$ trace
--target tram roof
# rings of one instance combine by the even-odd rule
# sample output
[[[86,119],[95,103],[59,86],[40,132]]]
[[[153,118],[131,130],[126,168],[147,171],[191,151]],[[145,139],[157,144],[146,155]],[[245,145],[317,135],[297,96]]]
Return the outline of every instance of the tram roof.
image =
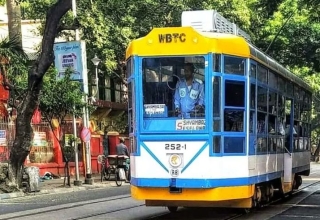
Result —
[[[200,32],[191,27],[166,27],[164,28],[155,28],[144,37],[131,41],[126,51],[126,59],[133,55],[142,56],[167,56],[190,55],[213,53],[230,55],[251,58],[263,64],[277,72],[288,80],[293,82],[310,91],[312,91],[311,87],[301,79],[292,73],[270,57],[265,54],[253,45],[247,42],[243,37],[231,34],[211,32]],[[175,34],[176,39],[173,38]]]

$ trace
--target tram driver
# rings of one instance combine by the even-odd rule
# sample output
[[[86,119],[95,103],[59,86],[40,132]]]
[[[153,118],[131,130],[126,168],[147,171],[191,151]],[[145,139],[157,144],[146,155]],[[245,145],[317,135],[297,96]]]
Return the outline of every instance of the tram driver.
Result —
[[[195,69],[193,63],[185,63],[184,68],[184,78],[177,82],[176,88],[174,96],[174,100],[175,110],[176,114],[185,118],[190,118],[190,113],[195,112],[193,113],[204,111],[204,85],[201,80],[194,77],[194,73]]]

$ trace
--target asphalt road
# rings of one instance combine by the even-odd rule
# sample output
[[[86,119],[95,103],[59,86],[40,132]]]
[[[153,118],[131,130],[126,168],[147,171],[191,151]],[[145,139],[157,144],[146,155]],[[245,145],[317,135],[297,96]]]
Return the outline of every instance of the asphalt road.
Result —
[[[73,192],[58,194],[50,194],[44,195],[30,196],[0,201],[0,215],[10,213],[28,210],[31,210],[48,207],[52,207],[57,205],[70,204],[79,202],[99,199],[103,199],[114,196],[124,195],[130,193],[130,189],[128,185],[125,186],[105,188],[101,189],[94,189],[86,191],[81,191]]]
[[[251,220],[257,219],[262,220],[270,219],[274,220],[285,219],[302,219],[319,218],[320,214],[320,182],[320,164],[312,164],[311,175],[303,180],[303,185],[304,189],[286,201],[258,210],[246,215],[239,216],[239,211],[227,209],[197,208],[188,209],[180,208],[177,213],[172,214],[164,207],[145,207],[143,201],[139,201],[133,200],[130,196],[129,186],[114,187],[60,194],[53,194],[33,196],[0,201],[0,220],[34,220],[77,219],[95,220],[98,219],[126,219],[130,220],[139,219],[143,220],[152,219],[199,219],[203,220],[208,219],[228,219]],[[314,185],[307,187],[310,184]]]

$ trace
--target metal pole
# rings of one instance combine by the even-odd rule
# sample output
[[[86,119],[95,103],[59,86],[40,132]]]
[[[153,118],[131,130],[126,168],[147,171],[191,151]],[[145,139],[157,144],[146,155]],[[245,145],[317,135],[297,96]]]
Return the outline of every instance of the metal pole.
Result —
[[[74,18],[78,17],[77,16],[76,9],[76,0],[72,0],[72,10]],[[79,30],[78,27],[75,31],[75,39],[76,41],[80,40]]]
[[[99,82],[98,75],[98,65],[95,65],[95,81],[97,89],[97,91],[96,95],[97,101],[99,98],[99,89],[98,80]]]
[[[75,156],[75,164],[76,180],[74,181],[74,185],[78,186],[82,184],[82,181],[80,181],[79,172],[79,161],[78,148],[76,139],[77,135],[76,120],[74,113],[73,115],[73,123],[74,137],[75,139],[73,143],[74,144]]]
[[[78,147],[76,141],[75,142],[74,142],[75,160],[75,164],[76,180],[74,181],[74,185],[78,186],[82,184],[82,181],[80,180],[79,173],[79,162]],[[75,140],[76,140],[77,136],[77,130],[75,114],[73,114],[73,128],[74,136]],[[76,0],[72,0],[72,10],[74,18],[78,17],[77,16],[76,11]],[[77,28],[75,31],[75,38],[76,40],[80,40],[79,31]],[[75,106],[74,107],[75,109]]]
[[[86,148],[85,146],[86,165],[86,171],[85,184],[93,184],[92,176],[91,171],[91,156],[90,141],[87,143],[85,143]],[[89,128],[89,115],[88,110],[85,106],[83,109],[83,123],[84,127]],[[76,8],[76,0],[72,0],[72,9],[74,17],[75,18],[77,17]],[[75,31],[75,40],[78,41],[80,40],[79,28],[78,30],[78,27]],[[88,85],[84,83],[84,92],[86,93],[88,92]],[[84,100],[86,104],[87,102],[87,94],[85,95]],[[82,75],[83,77],[81,78],[84,78],[84,76]]]

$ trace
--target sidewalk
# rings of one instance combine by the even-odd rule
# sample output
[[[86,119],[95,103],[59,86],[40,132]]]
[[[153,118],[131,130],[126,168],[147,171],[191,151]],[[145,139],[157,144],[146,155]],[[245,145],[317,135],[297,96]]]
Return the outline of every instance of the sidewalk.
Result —
[[[0,193],[0,201],[6,199],[35,195],[48,194],[54,194],[79,191],[94,189],[103,188],[114,187],[116,186],[115,182],[112,177],[107,181],[105,180],[101,183],[100,174],[97,174],[92,176],[93,181],[93,185],[84,184],[84,178],[79,177],[82,182],[82,186],[74,186],[74,177],[71,177],[70,184],[71,182],[71,187],[63,185],[64,181],[64,178],[45,180],[44,181],[39,183],[40,192],[28,193],[21,192],[7,193]],[[130,184],[123,182],[122,186],[126,185],[130,185]],[[67,185],[67,181],[66,179],[66,183]]]

